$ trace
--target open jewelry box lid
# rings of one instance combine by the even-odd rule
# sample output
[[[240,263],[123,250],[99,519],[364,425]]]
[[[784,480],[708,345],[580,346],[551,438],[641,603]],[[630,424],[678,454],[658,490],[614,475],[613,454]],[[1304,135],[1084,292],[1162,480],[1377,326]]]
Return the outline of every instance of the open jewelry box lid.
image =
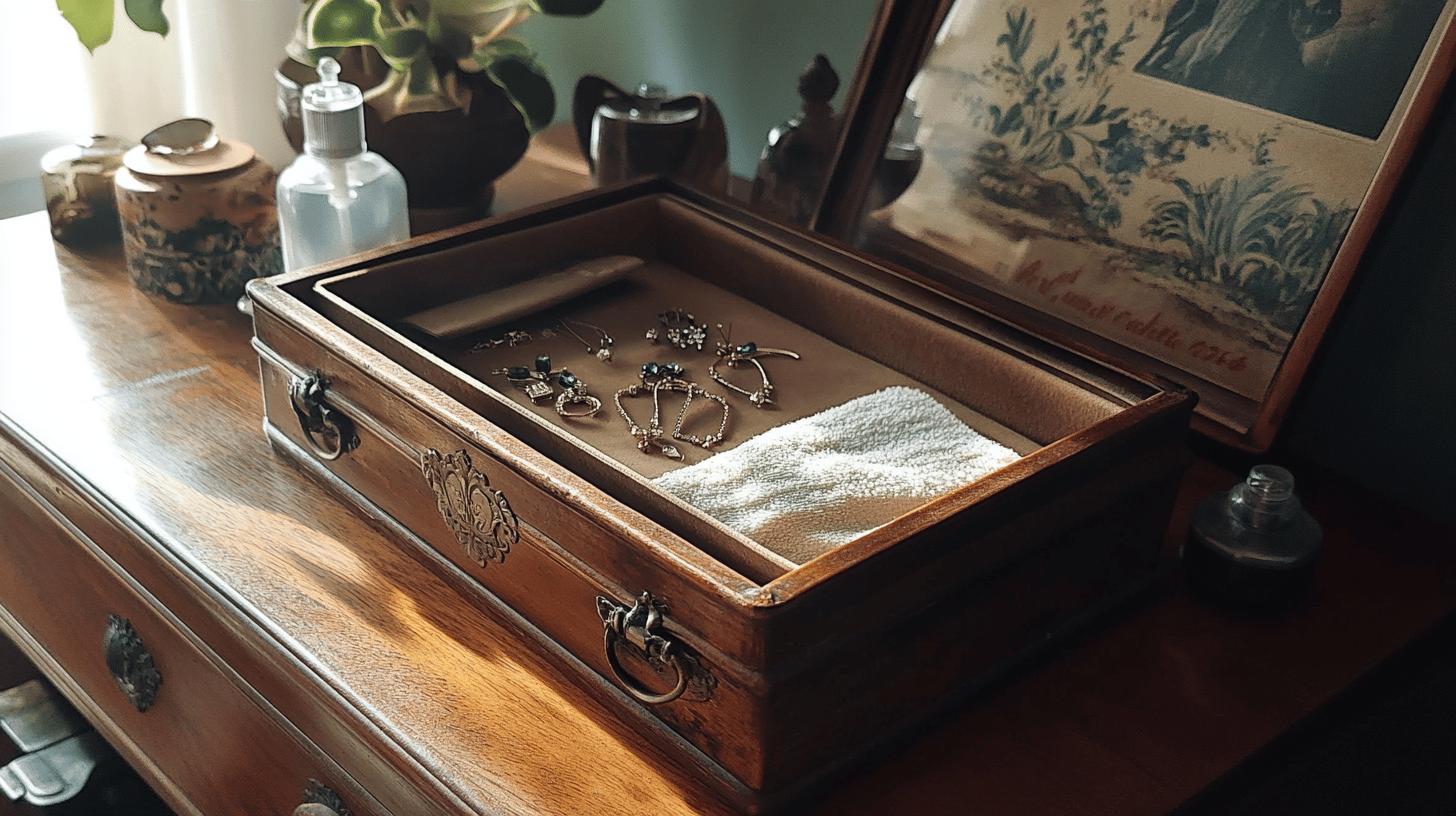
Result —
[[[1165,19],[1166,10],[1139,15],[1129,5],[1041,0],[1017,11],[1002,3],[895,1],[887,12],[859,102],[847,114],[843,141],[814,226],[886,262],[901,277],[1122,369],[1161,376],[1199,392],[1195,428],[1218,441],[1252,451],[1269,448],[1453,67],[1455,3],[1427,1],[1375,16],[1343,15],[1333,0],[1276,21],[1247,10],[1216,11],[1206,22]],[[1247,46],[1257,27],[1288,25],[1295,34],[1287,53]],[[903,194],[875,210],[870,203],[914,175]]]

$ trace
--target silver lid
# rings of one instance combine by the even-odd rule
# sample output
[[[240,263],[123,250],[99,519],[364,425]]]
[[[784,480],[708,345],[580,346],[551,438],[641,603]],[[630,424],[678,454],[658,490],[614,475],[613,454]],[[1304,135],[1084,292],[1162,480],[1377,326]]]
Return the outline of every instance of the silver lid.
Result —
[[[650,82],[642,82],[637,87],[636,94],[607,101],[598,108],[598,114],[604,118],[625,121],[635,124],[658,125],[674,125],[693,120],[700,114],[696,107],[676,107],[671,105],[679,100],[669,97],[666,87]]]
[[[346,158],[360,154],[366,149],[363,114],[363,98],[360,89],[353,84],[338,81],[340,66],[334,58],[325,57],[319,61],[318,72],[321,81],[305,86],[301,95],[301,107],[305,153],[322,158]]]

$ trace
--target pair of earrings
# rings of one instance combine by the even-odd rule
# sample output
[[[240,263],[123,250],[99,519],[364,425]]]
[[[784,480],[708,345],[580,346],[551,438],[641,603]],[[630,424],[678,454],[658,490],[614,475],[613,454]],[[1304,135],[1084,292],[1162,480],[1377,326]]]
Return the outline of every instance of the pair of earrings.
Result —
[[[747,397],[752,405],[761,409],[774,405],[774,386],[759,358],[771,356],[782,356],[796,360],[800,359],[800,355],[790,350],[759,347],[754,341],[735,345],[730,340],[731,328],[726,332],[722,324],[718,324],[717,329],[721,339],[716,348],[717,361],[709,366],[708,373],[711,379],[730,390]],[[750,391],[727,380],[718,370],[719,363],[732,368],[750,365],[757,369],[762,381],[758,389]]]
[[[654,327],[647,330],[645,336],[651,343],[656,344],[664,337],[670,345],[683,350],[693,349],[701,352],[708,337],[708,324],[699,323],[693,314],[679,307],[660,313],[657,318],[661,328]]]
[[[668,440],[669,434],[662,426],[661,392],[666,391],[684,394],[685,398],[679,410],[670,434],[671,439],[691,443],[707,450],[725,439],[731,408],[722,396],[708,392],[697,384],[684,379],[684,370],[679,364],[650,362],[642,366],[638,382],[614,393],[614,402],[631,435],[636,438],[638,449],[648,454],[659,452],[671,459],[680,460],[684,458],[682,452]],[[693,401],[700,397],[717,403],[722,410],[720,425],[716,432],[704,436],[688,432],[683,428]],[[630,414],[623,403],[623,399],[639,396],[646,393],[651,393],[653,404],[652,418],[646,427],[639,425]]]
[[[599,412],[602,404],[598,398],[588,393],[587,384],[566,369],[553,370],[551,358],[546,355],[540,355],[535,360],[534,369],[523,366],[513,366],[494,370],[494,374],[505,376],[509,382],[523,390],[534,404],[555,396],[554,408],[562,418],[574,419],[590,417]],[[563,388],[562,394],[557,395],[551,384],[553,380]]]

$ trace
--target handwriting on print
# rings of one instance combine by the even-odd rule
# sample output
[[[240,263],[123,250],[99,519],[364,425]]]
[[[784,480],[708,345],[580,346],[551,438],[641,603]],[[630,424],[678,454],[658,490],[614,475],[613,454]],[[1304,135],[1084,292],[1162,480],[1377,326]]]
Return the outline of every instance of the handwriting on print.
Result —
[[[1054,274],[1043,272],[1043,261],[1036,260],[1022,266],[1013,277],[1014,284],[1036,291],[1037,295],[1081,313],[1089,321],[1106,323],[1125,333],[1139,337],[1173,351],[1232,372],[1243,372],[1249,365],[1247,354],[1223,348],[1207,339],[1189,336],[1185,329],[1167,321],[1161,311],[1148,315],[1128,307],[1120,300],[1090,293],[1076,286],[1084,270],[1080,267]]]

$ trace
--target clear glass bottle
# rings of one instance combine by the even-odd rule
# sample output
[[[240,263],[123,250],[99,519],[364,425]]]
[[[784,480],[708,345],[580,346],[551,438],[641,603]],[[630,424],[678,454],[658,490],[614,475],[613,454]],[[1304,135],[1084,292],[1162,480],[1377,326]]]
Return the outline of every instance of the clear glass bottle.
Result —
[[[320,82],[304,87],[301,102],[305,152],[280,174],[276,187],[285,269],[290,270],[321,263],[409,238],[406,186],[402,175],[380,155],[366,150],[361,92],[357,86],[338,81],[339,65],[334,59],[323,58],[318,67]]]
[[[1281,608],[1297,602],[1309,585],[1322,540],[1322,528],[1302,506],[1294,492],[1294,477],[1288,470],[1271,464],[1252,467],[1246,481],[1228,491],[1206,497],[1196,509],[1183,555],[1186,575],[1192,588],[1204,596],[1227,605],[1249,609]]]

